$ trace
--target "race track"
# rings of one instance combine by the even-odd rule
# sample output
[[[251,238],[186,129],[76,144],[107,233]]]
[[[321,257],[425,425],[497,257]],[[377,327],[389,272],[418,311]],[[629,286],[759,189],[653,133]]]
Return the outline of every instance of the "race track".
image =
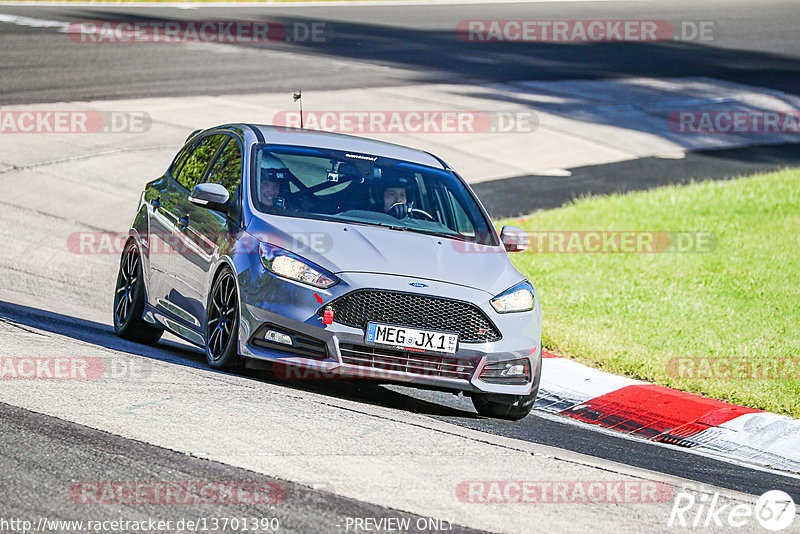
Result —
[[[364,518],[410,521],[412,532],[588,532],[688,531],[668,524],[675,494],[687,490],[724,504],[754,503],[765,490],[781,489],[800,501],[800,478],[650,442],[536,411],[519,423],[480,418],[464,397],[394,386],[330,382],[286,383],[252,370],[237,376],[210,370],[200,351],[168,335],[155,347],[140,346],[115,337],[109,319],[119,251],[75,247],[76,239],[99,232],[125,232],[143,184],[159,175],[192,129],[230,120],[266,122],[279,110],[292,109],[287,94],[301,87],[321,108],[348,109],[357,100],[363,106],[464,106],[515,109],[528,103],[503,96],[544,95],[568,83],[581,107],[598,83],[619,88],[636,78],[635,90],[678,77],[671,89],[686,106],[701,85],[708,101],[725,96],[751,106],[795,105],[800,97],[800,43],[791,35],[800,15],[792,1],[776,1],[759,10],[750,2],[607,2],[363,7],[175,8],[88,6],[23,7],[0,4],[0,43],[4,73],[0,83],[1,109],[143,111],[153,120],[147,131],[91,134],[0,134],[0,358],[57,357],[100,363],[106,373],[91,380],[0,380],[0,468],[7,482],[0,487],[0,519],[55,520],[170,520],[237,517],[276,518],[285,532],[366,532]],[[536,142],[524,137],[385,136],[391,140],[432,147],[461,169],[495,216],[514,215],[530,209],[555,207],[582,193],[646,188],[702,176],[717,178],[799,162],[796,136],[689,140],[619,123],[627,110],[602,108],[585,131],[575,132],[577,105],[560,109],[542,100]],[[212,45],[80,45],[40,21],[121,20],[230,20],[324,21],[336,37],[326,44]],[[462,19],[623,18],[716,21],[719,35],[713,43],[549,44],[534,49],[503,43],[479,48],[459,41],[451,32]],[[513,504],[471,502],[460,489],[468,481],[623,482],[660,488],[658,502]],[[187,483],[244,481],[270,487],[277,502],[97,504],[80,499],[73,488],[97,481]],[[641,116],[662,118],[655,98],[642,99]],[[641,184],[642,169],[660,169],[658,177]],[[736,531],[763,532],[755,521]],[[702,532],[729,531],[711,525]],[[564,182],[563,169],[576,179]]]

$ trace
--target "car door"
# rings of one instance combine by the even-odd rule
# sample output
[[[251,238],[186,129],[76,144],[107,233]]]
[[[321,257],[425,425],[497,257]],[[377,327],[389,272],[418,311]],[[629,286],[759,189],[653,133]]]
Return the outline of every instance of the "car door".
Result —
[[[171,235],[166,244],[169,250],[165,281],[165,290],[163,298],[157,304],[168,311],[186,325],[197,331],[201,330],[200,318],[196,314],[197,304],[191,300],[191,294],[183,286],[184,278],[181,271],[185,268],[186,258],[196,259],[195,249],[196,245],[187,232],[193,206],[188,200],[191,190],[204,179],[221,146],[226,142],[227,136],[223,134],[211,134],[200,138],[193,146],[175,179],[165,191],[161,201],[161,207],[165,215],[165,219],[169,221]],[[197,341],[196,337],[192,336],[193,340]]]
[[[148,219],[148,232],[146,244],[149,277],[148,282],[148,302],[154,306],[165,299],[171,285],[169,281],[169,258],[173,250],[172,242],[174,238],[173,231],[176,224],[175,213],[175,207],[182,187],[178,184],[176,180],[184,163],[195,147],[196,143],[189,143],[180,150],[165,174],[160,178],[151,183],[145,192],[144,199],[147,207]]]
[[[204,325],[207,287],[209,283],[210,270],[220,250],[225,250],[232,234],[238,232],[239,197],[242,178],[242,152],[239,142],[234,138],[226,134],[202,181],[221,184],[228,190],[230,214],[226,214],[193,204],[185,198],[182,208],[187,224],[180,231],[185,246],[181,254],[172,255],[170,270],[176,278],[175,290],[170,300],[194,318],[192,326]]]

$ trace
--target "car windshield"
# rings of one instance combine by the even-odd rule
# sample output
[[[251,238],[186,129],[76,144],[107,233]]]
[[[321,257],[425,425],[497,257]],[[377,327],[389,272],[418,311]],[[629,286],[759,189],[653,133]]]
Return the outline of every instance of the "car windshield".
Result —
[[[458,177],[451,172],[413,163],[371,155],[316,148],[258,145],[254,151],[251,193],[256,208],[263,213],[286,216],[348,222],[430,234],[496,246],[490,225],[473,196]]]

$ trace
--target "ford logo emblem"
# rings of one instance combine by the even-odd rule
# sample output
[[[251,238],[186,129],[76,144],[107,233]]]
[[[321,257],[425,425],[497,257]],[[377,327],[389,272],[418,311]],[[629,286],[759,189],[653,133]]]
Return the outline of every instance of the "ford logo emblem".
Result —
[[[416,288],[421,288],[428,287],[428,284],[423,283],[419,282],[410,282],[409,285]]]

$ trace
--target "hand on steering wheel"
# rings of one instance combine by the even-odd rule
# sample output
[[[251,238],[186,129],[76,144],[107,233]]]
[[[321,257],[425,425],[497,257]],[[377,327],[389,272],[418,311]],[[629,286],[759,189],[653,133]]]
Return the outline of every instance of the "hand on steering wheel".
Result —
[[[400,202],[392,205],[386,213],[398,219],[403,219],[411,217],[411,218],[424,219],[434,222],[435,220],[433,216],[427,212],[421,209],[411,207],[406,203],[400,203]]]
[[[409,213],[409,209],[407,204],[403,202],[399,202],[392,205],[386,213],[397,219],[404,219],[408,217]]]

